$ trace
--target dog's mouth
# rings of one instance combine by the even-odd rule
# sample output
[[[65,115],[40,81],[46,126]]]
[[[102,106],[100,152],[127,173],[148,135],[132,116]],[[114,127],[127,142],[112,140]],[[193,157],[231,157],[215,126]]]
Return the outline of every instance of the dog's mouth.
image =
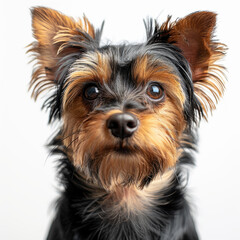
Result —
[[[121,145],[114,145],[116,146],[106,147],[102,149],[97,153],[100,153],[100,151],[102,156],[109,154],[127,155],[133,155],[133,154],[138,152],[137,148],[135,148],[129,145],[125,146]]]
[[[133,154],[135,151],[131,148],[127,146],[122,147],[121,145],[120,147],[118,146],[116,147],[112,150],[116,153],[126,155]]]
[[[132,144],[131,142],[124,140],[120,140],[111,150],[111,151],[119,154],[126,155],[133,154],[139,151],[139,147],[135,144]]]
[[[141,150],[141,148],[135,144],[123,142],[118,142],[109,146],[105,146],[96,150],[93,154],[92,156],[93,158],[102,159],[106,157],[107,156],[111,156],[114,158],[119,159],[120,156],[120,160],[121,159],[126,157],[135,156],[139,154],[144,154]]]

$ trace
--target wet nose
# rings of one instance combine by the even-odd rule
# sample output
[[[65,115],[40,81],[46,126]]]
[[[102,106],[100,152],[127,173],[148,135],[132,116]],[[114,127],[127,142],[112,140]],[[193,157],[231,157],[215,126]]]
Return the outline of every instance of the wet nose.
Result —
[[[112,135],[118,138],[124,139],[125,138],[131,137],[138,127],[138,120],[133,114],[127,113],[118,113],[111,115],[107,121],[107,126],[111,131]]]

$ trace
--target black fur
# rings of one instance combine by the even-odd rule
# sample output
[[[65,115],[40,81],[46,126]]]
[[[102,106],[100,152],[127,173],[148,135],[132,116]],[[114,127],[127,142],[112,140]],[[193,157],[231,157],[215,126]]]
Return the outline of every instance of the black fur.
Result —
[[[159,205],[154,206],[148,216],[137,216],[121,221],[121,219],[111,219],[108,212],[102,211],[100,203],[101,199],[93,199],[90,194],[96,191],[102,191],[102,198],[108,193],[101,189],[97,189],[88,183],[78,174],[73,166],[67,158],[61,142],[54,142],[52,146],[57,147],[54,152],[61,152],[64,157],[60,162],[58,167],[61,180],[65,187],[65,189],[58,203],[57,210],[57,214],[49,233],[48,240],[64,240],[68,239],[79,240],[97,239],[102,240],[110,239],[121,240],[138,240],[142,239],[147,240],[196,240],[198,239],[188,204],[185,198],[185,190],[182,181],[183,177],[181,171],[183,164],[193,164],[191,154],[185,153],[180,160],[176,170],[176,174],[169,187],[156,194],[159,198]],[[187,63],[181,54],[179,50],[172,46],[164,43],[143,46],[139,45],[125,46],[110,46],[104,47],[99,50],[115,57],[112,63],[116,67],[121,68],[121,82],[117,84],[118,78],[113,75],[113,82],[111,88],[116,95],[120,95],[121,88],[122,86],[122,92],[135,87],[128,75],[132,63],[131,59],[135,59],[135,56],[142,55],[146,52],[175,66],[176,72],[181,78],[181,84],[187,98],[185,105],[185,118],[190,126],[197,118],[196,113],[201,113],[201,108],[196,98],[194,97],[190,71]],[[119,100],[114,103],[111,98],[108,102],[107,98],[101,100],[102,104],[96,111],[106,111],[114,107],[124,100]],[[129,104],[130,107],[140,111],[145,109],[143,104],[137,100],[136,94]],[[127,79],[130,81],[123,83],[122,79]],[[119,86],[117,88],[113,87],[115,83]],[[191,146],[181,146],[189,149]],[[165,201],[167,204],[160,204]],[[146,179],[146,185],[148,180]]]

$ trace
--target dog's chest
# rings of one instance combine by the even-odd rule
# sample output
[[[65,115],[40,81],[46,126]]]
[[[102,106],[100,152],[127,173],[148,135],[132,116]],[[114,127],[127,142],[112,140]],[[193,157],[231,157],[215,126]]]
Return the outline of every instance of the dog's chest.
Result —
[[[168,187],[172,175],[169,171],[169,173],[156,179],[147,187],[141,190],[134,187],[119,187],[114,189],[111,193],[107,194],[103,197],[97,197],[90,202],[87,203],[81,212],[82,216],[80,225],[84,226],[89,224],[91,225],[85,228],[92,229],[92,231],[87,230],[86,233],[87,239],[111,239],[130,239],[134,240],[141,239],[157,239],[154,232],[155,230],[159,235],[162,230],[161,214],[161,205],[165,206],[167,203],[161,196],[161,190]]]

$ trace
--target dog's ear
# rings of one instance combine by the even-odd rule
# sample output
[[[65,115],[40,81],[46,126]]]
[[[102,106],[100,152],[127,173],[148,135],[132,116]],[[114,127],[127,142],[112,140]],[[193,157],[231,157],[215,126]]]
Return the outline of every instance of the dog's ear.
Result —
[[[64,15],[54,10],[42,7],[32,8],[32,22],[33,34],[36,40],[36,41],[29,45],[30,47],[29,52],[33,53],[33,57],[36,62],[36,66],[33,73],[30,86],[33,90],[32,96],[36,99],[41,92],[57,85],[59,81],[64,68],[66,69],[73,61],[89,47],[93,47],[96,42],[96,34],[93,27],[86,17],[81,20],[75,21],[74,19]]]
[[[158,25],[155,30],[155,38],[158,37],[160,41],[172,44],[179,48],[189,64],[192,72],[192,77],[195,93],[202,106],[204,117],[207,118],[208,112],[213,110],[220,97],[222,96],[224,89],[224,76],[223,72],[224,68],[221,66],[216,64],[215,62],[223,57],[225,53],[226,47],[224,44],[214,41],[213,36],[216,23],[216,14],[212,12],[200,11],[201,12],[196,12],[174,22],[171,22],[171,17],[168,17],[167,21],[159,27]]]

